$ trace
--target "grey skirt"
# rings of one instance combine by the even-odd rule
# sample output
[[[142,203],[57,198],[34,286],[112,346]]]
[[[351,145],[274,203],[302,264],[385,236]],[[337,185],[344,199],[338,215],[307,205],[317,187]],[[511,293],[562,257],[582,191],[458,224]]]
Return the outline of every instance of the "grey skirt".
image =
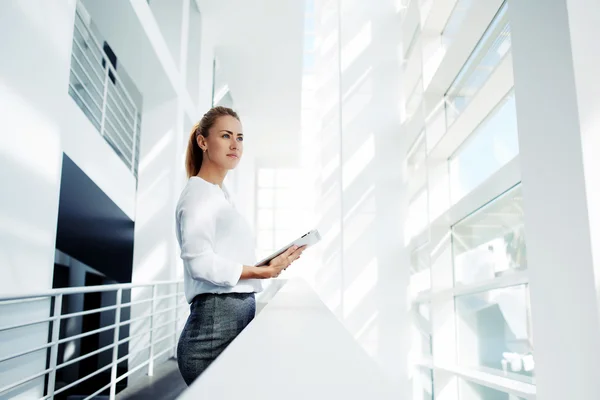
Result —
[[[190,305],[190,314],[179,340],[177,350],[177,361],[180,372],[185,381],[189,385],[201,374],[253,319],[255,315],[255,293],[227,293],[225,294],[201,294],[195,297]]]

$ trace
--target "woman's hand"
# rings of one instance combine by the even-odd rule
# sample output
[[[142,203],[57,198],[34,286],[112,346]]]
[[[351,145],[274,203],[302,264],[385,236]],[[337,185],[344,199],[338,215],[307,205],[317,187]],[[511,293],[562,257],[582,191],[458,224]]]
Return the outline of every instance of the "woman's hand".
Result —
[[[282,271],[286,269],[295,261],[299,259],[306,247],[306,245],[301,247],[295,246],[291,247],[283,253],[275,258],[265,267],[263,267],[265,274],[267,278],[271,278],[278,277]]]

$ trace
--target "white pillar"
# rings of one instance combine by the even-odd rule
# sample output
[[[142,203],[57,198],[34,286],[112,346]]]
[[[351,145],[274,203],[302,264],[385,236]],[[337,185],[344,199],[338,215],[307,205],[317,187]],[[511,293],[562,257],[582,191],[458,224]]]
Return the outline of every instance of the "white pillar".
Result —
[[[599,50],[596,39],[600,36],[599,6],[596,0],[530,0],[510,2],[514,72],[524,200],[525,226],[530,274],[531,301],[536,367],[537,398],[548,400],[581,399],[600,399],[600,380],[598,376],[598,361],[600,357],[600,327],[594,265],[594,254],[598,259],[598,224],[589,225],[599,219],[600,201],[591,201],[600,189],[600,169],[591,170],[594,149],[587,148],[592,139],[593,121],[590,107],[598,104],[599,82],[593,71],[597,71]]]

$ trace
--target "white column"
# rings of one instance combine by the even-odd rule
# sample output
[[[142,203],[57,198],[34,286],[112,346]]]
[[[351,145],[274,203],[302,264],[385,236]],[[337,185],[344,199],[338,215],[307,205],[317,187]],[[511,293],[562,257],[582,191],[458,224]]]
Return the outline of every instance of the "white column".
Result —
[[[600,188],[599,169],[592,170],[591,149],[583,150],[592,139],[592,99],[597,105],[599,83],[593,72],[598,70],[598,46],[594,39],[600,36],[599,6],[596,1],[572,0],[510,1],[514,71],[525,212],[525,225],[530,276],[531,301],[536,365],[537,398],[547,400],[582,399],[600,399],[598,361],[600,357],[600,327],[594,265],[594,251],[598,257],[598,224],[590,228],[590,215],[594,222],[600,209],[600,202],[591,200]]]

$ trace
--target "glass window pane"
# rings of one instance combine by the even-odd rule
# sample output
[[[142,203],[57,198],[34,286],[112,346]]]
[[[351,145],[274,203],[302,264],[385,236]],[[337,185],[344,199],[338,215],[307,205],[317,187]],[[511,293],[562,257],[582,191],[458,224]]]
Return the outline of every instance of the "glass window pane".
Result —
[[[281,209],[290,209],[297,210],[302,207],[302,205],[304,198],[298,195],[298,192],[294,188],[280,189],[279,188],[275,190],[275,200],[276,208]]]
[[[504,392],[499,391],[494,389],[461,379],[459,382],[459,400],[525,400],[524,398]]]
[[[296,169],[278,169],[276,173],[276,186],[279,188],[292,188],[297,186],[297,182],[300,177],[300,171]]]
[[[419,359],[431,359],[432,355],[432,331],[430,310],[431,306],[430,303],[413,303],[412,308],[412,318],[413,322],[412,327],[412,338],[414,358]]]
[[[297,234],[296,230],[292,230],[278,229],[276,232],[274,239],[275,241],[275,249],[279,249],[288,244],[292,241],[297,238]]]
[[[433,373],[431,369],[423,367],[416,367],[415,371],[413,389],[413,396],[410,398],[413,400],[433,400]]]
[[[452,244],[455,282],[465,284],[491,279],[509,273],[527,268],[526,247],[524,228],[524,218],[522,200],[522,190],[520,185],[486,205],[452,227]]]
[[[490,115],[471,135],[453,156],[449,159],[451,200],[453,205],[515,157],[519,153],[516,114],[514,93],[511,92]]]
[[[270,169],[259,169],[258,172],[258,187],[261,188],[270,188],[274,187],[274,178],[275,174],[274,170]]]
[[[257,211],[257,225],[258,229],[273,229],[273,210],[269,209],[260,209],[258,210]]]
[[[274,193],[273,189],[258,189],[257,194],[257,208],[272,208],[274,205]]]
[[[530,382],[534,372],[533,348],[530,321],[530,310],[527,284],[510,287],[455,297],[455,302],[457,323],[458,359],[460,365],[494,373],[498,373],[512,378]]]
[[[458,74],[447,93],[446,114],[447,126],[451,125],[467,106],[504,58],[510,52],[511,44],[510,27],[508,19],[506,2],[501,8]]]
[[[257,248],[262,249],[271,249],[275,247],[274,244],[274,238],[273,231],[271,230],[260,230],[258,231],[257,240]]]
[[[300,225],[298,221],[297,215],[303,215],[297,213],[299,212],[292,210],[282,210],[278,209],[275,213],[275,226],[278,231],[283,230],[292,230]]]

